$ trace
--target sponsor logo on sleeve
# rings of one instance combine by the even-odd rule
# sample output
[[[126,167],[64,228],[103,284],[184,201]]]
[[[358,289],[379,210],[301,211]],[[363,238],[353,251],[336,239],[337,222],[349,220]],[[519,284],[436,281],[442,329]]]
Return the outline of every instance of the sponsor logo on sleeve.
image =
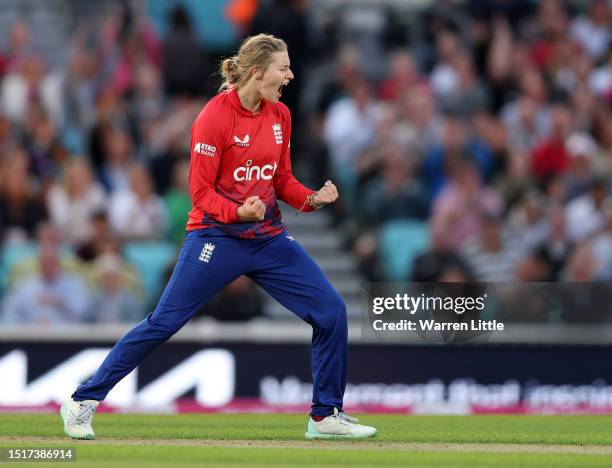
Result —
[[[194,146],[193,151],[194,153],[203,155],[211,157],[214,157],[216,152],[216,147],[214,146],[199,142],[197,142]]]

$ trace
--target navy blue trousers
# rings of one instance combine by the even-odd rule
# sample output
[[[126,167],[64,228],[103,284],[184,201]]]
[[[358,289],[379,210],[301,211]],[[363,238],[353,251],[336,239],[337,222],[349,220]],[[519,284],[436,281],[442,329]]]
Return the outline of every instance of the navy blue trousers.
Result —
[[[204,229],[187,233],[174,270],[155,310],[117,342],[91,379],[77,388],[72,397],[77,401],[89,399],[103,400],[113,387],[136,367],[149,353],[183,327],[201,307],[226,285],[244,273],[284,306],[313,327],[311,364],[313,385],[312,415],[326,416],[332,413],[334,407],[341,409],[346,382],[347,364],[347,320],[345,303],[306,251],[285,232],[272,238],[254,239],[239,239],[228,236],[218,229]]]

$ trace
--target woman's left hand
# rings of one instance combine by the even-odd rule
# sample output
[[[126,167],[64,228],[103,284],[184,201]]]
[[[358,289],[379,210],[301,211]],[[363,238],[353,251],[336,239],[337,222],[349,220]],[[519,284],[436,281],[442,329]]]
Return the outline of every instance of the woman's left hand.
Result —
[[[336,201],[338,197],[338,192],[336,186],[331,182],[333,181],[328,180],[321,189],[314,194],[312,198],[312,202],[315,206],[320,207],[325,205],[330,204]]]

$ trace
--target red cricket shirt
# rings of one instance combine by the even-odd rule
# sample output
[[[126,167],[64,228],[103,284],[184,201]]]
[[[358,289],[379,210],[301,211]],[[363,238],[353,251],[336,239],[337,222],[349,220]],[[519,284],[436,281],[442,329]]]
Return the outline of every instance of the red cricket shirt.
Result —
[[[189,182],[192,205],[186,229],[191,230],[214,227],[219,227],[232,236],[244,238],[269,237],[281,233],[285,228],[282,222],[277,200],[282,200],[297,209],[303,208],[307,196],[314,192],[297,181],[292,172],[290,157],[291,117],[288,108],[282,103],[272,103],[262,99],[260,111],[255,114],[242,106],[236,90],[220,92],[206,104],[191,127],[191,156]],[[265,220],[257,222],[241,222],[237,215],[237,209],[248,197],[258,195],[266,205]],[[313,211],[307,204],[303,211]]]

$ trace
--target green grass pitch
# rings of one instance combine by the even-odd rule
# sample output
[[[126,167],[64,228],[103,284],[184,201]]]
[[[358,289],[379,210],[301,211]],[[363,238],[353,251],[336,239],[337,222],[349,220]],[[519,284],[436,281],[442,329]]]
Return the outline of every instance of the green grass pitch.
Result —
[[[363,422],[378,427],[379,437],[361,441],[305,441],[303,435],[306,425],[306,416],[290,414],[199,414],[165,415],[99,414],[94,419],[97,441],[75,441],[65,438],[58,414],[0,414],[0,447],[26,448],[39,447],[76,447],[76,463],[58,463],[44,462],[42,466],[134,467],[146,464],[147,468],[166,466],[178,467],[197,466],[397,466],[458,467],[504,466],[509,467],[582,467],[612,466],[612,416],[432,416],[362,415]],[[41,466],[41,462],[33,463],[19,462],[17,467]]]

